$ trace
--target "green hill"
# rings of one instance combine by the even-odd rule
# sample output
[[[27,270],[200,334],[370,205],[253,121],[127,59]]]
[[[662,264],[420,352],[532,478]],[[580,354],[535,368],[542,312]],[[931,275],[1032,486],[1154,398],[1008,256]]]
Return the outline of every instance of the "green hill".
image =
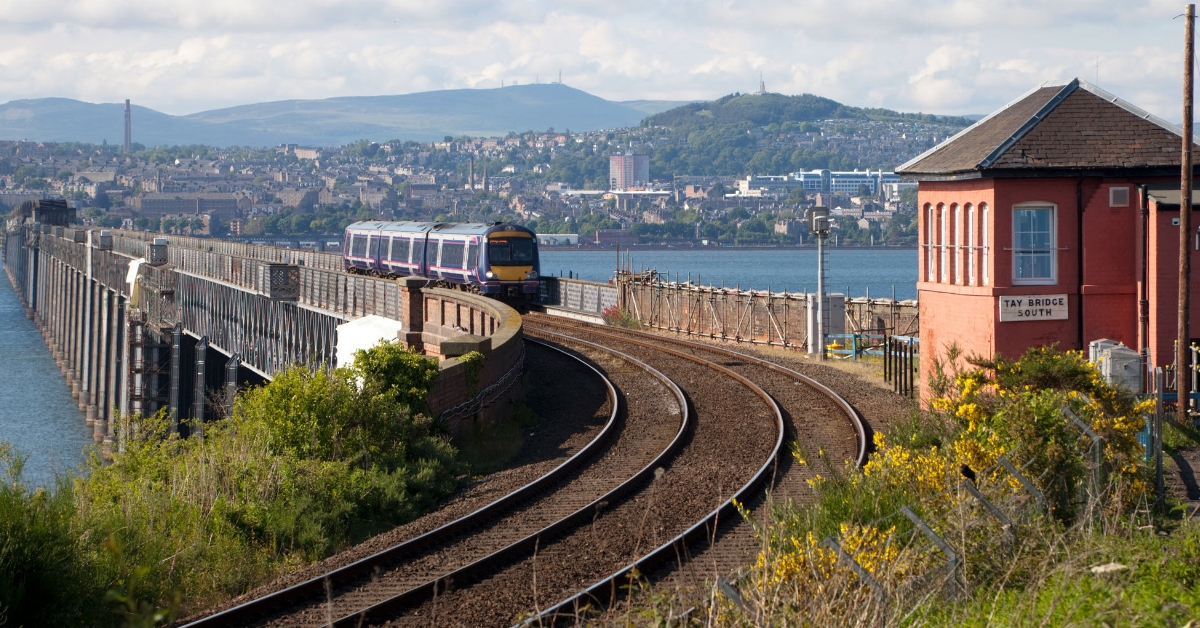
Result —
[[[773,124],[810,122],[830,119],[927,122],[965,127],[971,123],[969,119],[917,113],[904,113],[878,108],[861,108],[844,105],[830,99],[810,94],[791,96],[768,93],[764,94],[732,94],[710,102],[691,103],[651,115],[642,122],[643,126],[658,126],[684,130],[717,125],[750,126],[764,127]]]

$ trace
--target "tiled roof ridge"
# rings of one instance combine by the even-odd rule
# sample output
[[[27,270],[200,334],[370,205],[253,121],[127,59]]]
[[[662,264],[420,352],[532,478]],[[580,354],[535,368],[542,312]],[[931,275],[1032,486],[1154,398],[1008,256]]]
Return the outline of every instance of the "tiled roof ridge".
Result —
[[[972,165],[971,169],[980,170],[990,167],[1018,142],[1033,130],[1071,94],[1081,89],[1110,104],[1114,105],[1135,116],[1182,138],[1182,129],[1080,78],[1064,82],[1047,81],[1040,84],[954,135],[896,168],[896,172],[901,173],[919,164],[990,121],[1031,97],[1040,90],[1061,86],[1060,90],[1004,140],[978,162]]]
[[[1074,79],[1066,84],[1033,115],[1028,119],[1004,141],[1002,142],[982,160],[977,164],[975,168],[984,169],[989,167],[1013,146],[1044,120],[1047,115],[1053,111],[1072,93],[1081,85],[1079,79]],[[1041,87],[1048,87],[1053,86],[1044,84]]]
[[[1032,95],[1041,89],[1052,85],[1045,82],[1028,90],[996,110],[938,144],[897,167],[895,171],[899,172],[907,169],[951,144],[963,136],[973,131]]]

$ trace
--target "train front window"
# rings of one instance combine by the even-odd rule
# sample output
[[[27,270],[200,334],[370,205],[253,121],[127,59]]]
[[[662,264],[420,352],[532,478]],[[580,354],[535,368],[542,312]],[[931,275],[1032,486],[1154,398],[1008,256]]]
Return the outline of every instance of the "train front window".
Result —
[[[491,240],[488,244],[488,260],[491,265],[500,265],[523,266],[532,265],[534,257],[533,239],[525,238],[517,238],[510,240]]]

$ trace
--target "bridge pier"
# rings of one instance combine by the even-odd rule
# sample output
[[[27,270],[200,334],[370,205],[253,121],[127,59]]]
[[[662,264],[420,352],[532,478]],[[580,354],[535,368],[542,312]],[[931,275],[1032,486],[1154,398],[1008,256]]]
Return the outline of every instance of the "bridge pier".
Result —
[[[192,397],[193,403],[191,414],[193,433],[202,437],[206,415],[205,401],[207,376],[206,369],[208,348],[208,337],[201,337],[195,346],[194,352],[195,358],[194,364]]]

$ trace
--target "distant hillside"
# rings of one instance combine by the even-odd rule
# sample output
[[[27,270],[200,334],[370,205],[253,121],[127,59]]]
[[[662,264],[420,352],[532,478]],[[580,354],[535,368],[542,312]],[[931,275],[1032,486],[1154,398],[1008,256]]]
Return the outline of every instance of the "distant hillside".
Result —
[[[762,127],[772,124],[796,123],[832,119],[907,120],[963,126],[967,126],[972,122],[964,118],[915,113],[902,113],[886,109],[853,107],[844,105],[830,99],[810,94],[791,96],[769,93],[765,94],[741,94],[729,95],[710,102],[690,103],[649,116],[643,122],[643,126],[664,126],[681,130],[718,125],[749,125]]]
[[[644,116],[680,105],[679,101],[636,101],[625,103],[609,101],[558,83],[489,89],[446,90],[393,96],[348,97],[268,102],[175,116],[138,106],[133,107],[134,141],[147,146],[202,144],[220,146],[266,146],[284,143],[323,146],[341,145],[363,139],[383,142],[392,139],[423,141],[438,140],[447,135],[493,136],[529,130],[557,129],[579,131],[636,126]],[[123,104],[91,104],[59,97],[14,101],[0,105],[0,139],[23,139],[35,141],[123,142]]]
[[[13,101],[0,105],[0,139],[61,142],[77,142],[122,144],[124,136],[124,105],[112,103],[94,104],[60,97]],[[134,123],[134,141],[147,145],[173,144],[244,145],[271,145],[271,138],[248,135],[244,129],[226,128],[163,113],[144,107],[134,105],[131,110]]]

